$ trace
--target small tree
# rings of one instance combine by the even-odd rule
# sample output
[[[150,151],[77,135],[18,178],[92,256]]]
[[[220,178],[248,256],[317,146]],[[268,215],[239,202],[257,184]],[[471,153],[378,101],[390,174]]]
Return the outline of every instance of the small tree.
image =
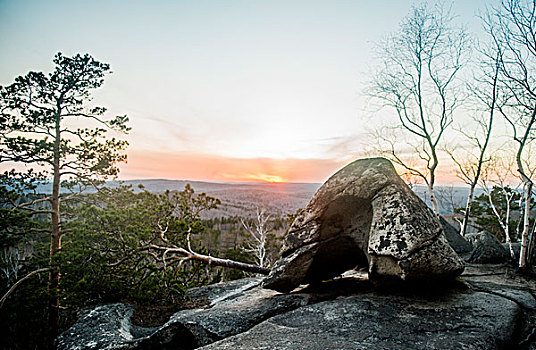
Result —
[[[256,215],[252,226],[242,219],[242,224],[245,229],[250,235],[250,239],[246,246],[245,250],[253,254],[258,265],[262,267],[266,267],[269,265],[266,259],[267,255],[268,241],[270,230],[268,226],[271,217],[262,209],[257,208]]]
[[[416,150],[421,162],[425,165],[419,168],[408,164],[401,155],[402,151],[392,147],[385,154],[412,174],[421,177],[427,185],[434,212],[439,213],[438,205],[434,192],[436,177],[436,170],[439,164],[438,148],[446,130],[452,124],[454,112],[459,105],[463,87],[458,82],[459,73],[465,63],[469,44],[469,38],[464,29],[453,27],[453,17],[450,11],[441,6],[431,9],[425,4],[414,8],[412,12],[402,23],[399,33],[390,37],[383,43],[380,56],[383,64],[374,77],[368,93],[381,103],[394,109],[398,118],[398,128],[407,133],[416,140]]]
[[[145,191],[136,192],[129,186],[120,186],[116,188],[104,188],[97,192],[81,196],[69,203],[64,210],[73,218],[69,225],[71,242],[69,251],[62,254],[63,280],[69,281],[66,299],[77,306],[88,301],[99,302],[106,300],[116,300],[127,299],[139,302],[177,303],[181,298],[184,290],[209,283],[211,275],[203,273],[200,263],[193,259],[189,262],[180,260],[173,251],[174,247],[187,246],[188,232],[196,236],[206,228],[199,215],[202,211],[214,209],[220,201],[202,193],[197,195],[188,184],[184,191],[167,191],[163,193],[152,193]],[[194,241],[192,245],[203,252],[203,247]],[[165,245],[166,249],[152,248]],[[183,268],[176,268],[179,262]],[[75,298],[83,298],[82,303]]]
[[[50,296],[48,322],[51,342],[57,333],[59,321],[59,304],[58,289],[60,278],[59,266],[56,257],[62,248],[61,240],[64,233],[62,229],[60,203],[73,197],[62,193],[61,180],[67,178],[80,183],[94,183],[98,179],[114,176],[118,173],[117,162],[124,161],[127,157],[122,153],[128,142],[106,135],[111,130],[128,132],[127,116],[119,116],[108,120],[104,116],[106,109],[102,107],[88,106],[92,91],[102,86],[105,76],[110,73],[110,65],[96,60],[88,54],[68,57],[58,53],[53,60],[55,67],[53,71],[47,75],[41,72],[30,72],[24,76],[18,76],[13,84],[0,88],[0,109],[3,127],[0,137],[0,161],[26,165],[40,171],[40,176],[50,179],[50,195],[29,203],[19,203],[14,207],[30,209],[31,213],[46,213],[50,215],[49,233],[50,237],[49,271],[48,288]],[[40,203],[47,203],[47,207],[43,210],[32,212],[31,207]],[[83,124],[87,127],[75,127]]]
[[[480,197],[482,198],[487,197],[489,208],[488,214],[493,213],[504,233],[505,239],[509,246],[510,254],[513,260],[515,256],[512,244],[512,236],[517,240],[519,236],[519,232],[514,232],[513,227],[516,220],[512,220],[512,216],[513,212],[519,212],[522,207],[522,202],[523,198],[520,194],[518,187],[512,188],[508,183],[512,176],[512,170],[514,166],[510,153],[496,153],[487,165],[484,171],[480,182],[484,192]],[[476,222],[482,222],[488,220],[484,217],[477,215]],[[517,229],[521,221],[517,220]]]
[[[519,208],[518,201],[521,196],[519,192],[506,185],[505,187],[496,185],[491,188],[486,187],[485,192],[478,196],[473,204],[475,224],[479,229],[492,233],[500,239],[504,238],[508,244],[512,258],[515,256],[512,245],[512,235],[515,239],[515,227],[518,221],[512,218],[512,213],[519,213]]]

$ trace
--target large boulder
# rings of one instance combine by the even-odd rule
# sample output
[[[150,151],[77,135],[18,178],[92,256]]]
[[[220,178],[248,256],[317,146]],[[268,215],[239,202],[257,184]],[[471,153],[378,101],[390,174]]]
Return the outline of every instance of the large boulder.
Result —
[[[282,252],[282,257],[275,265],[270,276],[262,283],[265,287],[285,292],[293,289],[301,284],[314,283],[334,277],[357,266],[367,267],[370,279],[374,281],[392,280],[405,281],[453,277],[463,272],[464,263],[449,245],[437,216],[427,206],[401,179],[390,162],[382,157],[358,160],[348,165],[334,175],[317,191],[308,205],[298,216],[289,229]]]
[[[473,245],[473,250],[467,261],[473,263],[500,263],[508,261],[510,258],[509,252],[493,234],[483,231],[481,232],[468,234],[464,237]]]

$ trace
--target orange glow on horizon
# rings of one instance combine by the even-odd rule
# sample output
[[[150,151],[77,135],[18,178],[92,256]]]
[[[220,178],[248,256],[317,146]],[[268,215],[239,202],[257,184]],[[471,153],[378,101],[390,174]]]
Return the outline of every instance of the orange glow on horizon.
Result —
[[[263,182],[277,184],[297,182],[308,183],[321,183],[354,159],[288,159],[254,158],[249,159],[235,158],[204,154],[182,152],[176,153],[171,153],[139,151],[128,151],[128,163],[121,165],[120,179],[169,179],[216,182]],[[436,173],[437,185],[459,184],[453,167],[447,167]]]
[[[128,156],[128,163],[121,166],[120,179],[140,179],[157,178],[208,181],[235,182],[259,182],[278,183],[293,182],[316,183],[324,182],[328,177],[343,166],[347,162],[327,159],[287,159],[255,158],[249,159],[222,157],[222,156],[182,152],[178,153],[164,153],[140,151],[129,151]]]

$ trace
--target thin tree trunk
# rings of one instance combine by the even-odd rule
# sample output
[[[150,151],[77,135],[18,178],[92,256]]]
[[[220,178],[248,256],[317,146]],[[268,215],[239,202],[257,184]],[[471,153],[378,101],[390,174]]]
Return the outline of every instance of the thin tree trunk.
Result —
[[[465,236],[467,230],[470,213],[472,201],[473,201],[475,186],[473,182],[470,187],[470,191],[468,196],[464,214],[463,221],[461,226],[460,235]]]
[[[60,144],[61,140],[60,117],[59,112],[56,118],[54,147],[53,170],[52,197],[51,198],[51,232],[50,241],[49,264],[50,271],[49,272],[48,289],[49,295],[48,318],[48,344],[51,349],[55,338],[57,336],[59,327],[59,292],[58,292],[60,276],[59,266],[56,260],[56,256],[61,248],[60,206]]]
[[[432,143],[430,137],[427,137],[428,142],[430,147],[433,160],[432,166],[428,167],[430,174],[429,172],[430,179],[428,184],[428,188],[430,196],[430,199],[432,203],[434,211],[439,216],[439,210],[437,200],[434,192],[435,180],[435,171],[439,163],[436,152],[436,145]]]
[[[524,192],[525,205],[524,220],[521,244],[519,266],[520,269],[524,269],[527,267],[528,245],[528,238],[530,231],[530,218],[531,200],[533,184],[532,180],[527,176],[523,168],[522,157],[523,150],[528,140],[534,124],[536,121],[536,103],[532,111],[530,120],[526,127],[523,137],[518,139],[519,145],[518,151],[516,157],[516,159],[518,170],[524,184],[525,194]]]
[[[255,265],[239,262],[232,260],[218,258],[195,253],[192,255],[192,259],[204,262],[210,265],[220,266],[222,267],[239,269],[239,270],[267,275],[270,273],[271,269]]]
[[[525,199],[525,206],[523,218],[523,230],[521,242],[520,257],[519,264],[519,268],[523,269],[527,267],[528,245],[528,238],[530,230],[530,206],[532,189],[533,185],[532,181],[525,176],[522,177],[525,183],[525,189],[524,193]]]
[[[516,226],[516,239],[520,239],[522,234],[521,229],[521,227],[523,222],[522,220],[518,220],[518,222]],[[523,196],[520,196],[520,200],[519,198],[518,203],[520,210],[520,217],[523,216]]]
[[[475,176],[470,186],[470,192],[468,198],[464,215],[463,223],[461,233],[462,236],[465,236],[467,228],[470,213],[471,209],[471,205],[474,197],[474,191],[480,177],[482,171],[482,167],[484,160],[485,153],[489,143],[493,122],[494,112],[493,114],[496,97],[496,84],[498,71],[497,70],[494,78],[493,89],[493,99],[491,108],[489,121],[484,144],[480,149],[481,150],[476,171]],[[513,251],[510,242],[510,249]]]
[[[510,254],[513,260],[515,260],[515,253],[512,244],[509,228],[509,223],[511,211],[510,202],[512,197],[508,196],[508,195],[504,189],[503,189],[505,197],[507,201],[506,206],[507,204],[507,209],[505,223],[505,238],[507,243],[508,243]]]
[[[536,222],[534,222],[531,232],[529,241],[528,246],[528,254],[527,259],[528,263],[532,266],[534,262],[533,260],[534,256],[534,249],[536,241],[534,237],[536,233]]]
[[[506,201],[506,212],[505,221],[503,222],[500,214],[495,204],[494,204],[491,192],[487,190],[488,199],[491,207],[499,223],[505,234],[506,241],[509,245],[510,254],[513,260],[515,259],[515,255],[510,237],[509,228],[509,222],[510,218],[511,210],[510,204],[511,198],[508,194],[503,187],[503,193],[505,197]]]
[[[194,260],[203,262],[209,265],[219,266],[229,268],[233,268],[248,272],[258,273],[260,274],[267,275],[270,273],[271,269],[264,267],[240,262],[232,260],[219,258],[197,253],[192,250],[188,239],[188,248],[159,246],[153,244],[140,248],[141,251],[145,251],[153,249],[163,251],[167,253],[177,253],[183,256],[174,258],[174,262],[178,263],[179,268],[185,261]]]
[[[432,203],[434,212],[437,214],[439,214],[439,210],[437,200],[434,191],[434,186],[432,182],[431,181],[429,187],[428,185],[429,196],[430,194],[430,199]]]

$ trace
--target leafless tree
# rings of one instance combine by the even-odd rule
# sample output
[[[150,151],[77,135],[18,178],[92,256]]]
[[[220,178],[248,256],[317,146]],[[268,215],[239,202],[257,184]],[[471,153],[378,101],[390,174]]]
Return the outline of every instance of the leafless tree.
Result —
[[[246,251],[253,253],[253,254],[259,267],[267,267],[267,262],[266,258],[267,252],[267,240],[269,232],[270,231],[268,225],[270,219],[270,215],[266,213],[264,209],[257,208],[256,215],[253,226],[242,220],[242,225],[249,234],[251,238],[246,247]]]
[[[500,83],[505,87],[504,104],[497,107],[500,113],[511,127],[512,137],[518,146],[516,156],[517,172],[524,185],[524,203],[523,228],[521,238],[521,247],[519,265],[522,269],[527,267],[530,226],[529,222],[533,182],[523,164],[523,156],[525,148],[533,139],[536,122],[536,2],[525,0],[503,0],[498,7],[492,9],[485,19],[489,33],[497,49],[500,66]]]
[[[467,147],[457,145],[454,147],[445,147],[445,150],[457,167],[457,176],[469,186],[469,192],[463,214],[463,219],[461,223],[460,233],[463,237],[466,233],[470,217],[471,205],[473,201],[475,190],[479,182],[484,163],[490,159],[486,155],[491,138],[495,111],[497,103],[498,91],[499,62],[497,54],[493,50],[481,51],[482,60],[484,64],[480,64],[482,70],[480,76],[474,77],[474,81],[468,85],[473,101],[475,105],[473,109],[471,117],[474,127],[468,128],[461,126],[456,129],[462,135]]]
[[[179,268],[185,263],[189,261],[199,261],[209,265],[219,266],[227,268],[234,268],[244,271],[257,273],[267,275],[271,270],[265,267],[249,264],[227,259],[222,259],[208,255],[200,254],[194,251],[191,244],[190,235],[190,230],[187,234],[187,246],[186,248],[178,246],[169,241],[165,236],[166,232],[162,230],[159,242],[149,244],[140,248],[140,251],[145,251],[156,259],[161,261],[163,265],[163,269],[175,265]]]
[[[452,124],[454,112],[460,104],[463,87],[459,80],[460,72],[467,61],[470,39],[465,30],[454,26],[451,10],[439,5],[433,8],[424,4],[413,8],[411,13],[404,20],[398,33],[387,38],[380,49],[380,57],[383,63],[373,78],[368,93],[375,100],[394,109],[398,118],[398,128],[409,134],[417,140],[420,163],[425,165],[418,168],[407,164],[394,147],[387,154],[396,163],[415,175],[420,176],[426,183],[434,210],[438,213],[438,205],[434,193],[434,187],[436,180],[436,172],[439,162],[438,147],[447,128]]]
[[[480,184],[487,196],[490,206],[500,225],[505,235],[505,239],[509,247],[510,254],[513,260],[516,257],[513,249],[510,228],[510,222],[512,211],[512,205],[516,193],[518,193],[518,188],[510,189],[508,183],[512,176],[512,170],[514,166],[513,158],[506,154],[499,153],[492,157],[483,169]],[[492,191],[493,186],[500,189],[504,197],[506,207],[503,213],[498,209],[498,204],[493,201]]]

